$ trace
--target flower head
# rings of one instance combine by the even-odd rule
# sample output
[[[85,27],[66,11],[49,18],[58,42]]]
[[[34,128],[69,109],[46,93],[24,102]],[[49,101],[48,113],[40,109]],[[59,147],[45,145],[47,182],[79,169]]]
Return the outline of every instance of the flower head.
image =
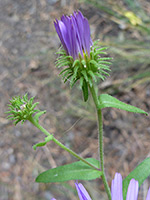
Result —
[[[54,23],[56,31],[58,35],[63,46],[63,50],[57,53],[61,56],[59,56],[56,61],[56,66],[60,68],[64,67],[60,73],[64,81],[70,80],[70,84],[71,88],[80,79],[80,88],[82,89],[85,102],[88,98],[88,86],[93,87],[93,81],[97,82],[97,78],[104,80],[106,75],[109,75],[107,71],[110,71],[109,66],[110,62],[107,62],[112,58],[104,57],[99,56],[105,54],[106,47],[102,48],[98,47],[97,44],[99,42],[92,42],[90,35],[90,29],[88,21],[82,14],[80,11],[74,11],[73,15],[67,16],[62,16],[60,21],[56,19]]]
[[[74,15],[66,16],[62,15],[61,20],[56,20],[54,23],[56,31],[67,54],[68,55],[72,56],[74,60],[75,59],[78,58],[79,54],[80,53],[83,58],[84,52],[87,52],[89,56],[90,54],[90,46],[92,45],[92,41],[90,35],[90,29],[88,21],[82,14],[80,11],[76,12],[76,11],[72,14]]]
[[[22,98],[19,96],[13,97],[10,101],[9,107],[9,111],[5,112],[8,114],[11,114],[6,118],[9,118],[9,120],[14,120],[14,123],[15,125],[21,121],[22,121],[23,124],[26,120],[30,120],[31,116],[36,113],[36,115],[34,115],[35,120],[38,120],[39,117],[47,111],[41,111],[34,108],[39,104],[38,102],[34,103],[33,104],[34,97],[31,97],[29,100],[27,94],[25,94]]]

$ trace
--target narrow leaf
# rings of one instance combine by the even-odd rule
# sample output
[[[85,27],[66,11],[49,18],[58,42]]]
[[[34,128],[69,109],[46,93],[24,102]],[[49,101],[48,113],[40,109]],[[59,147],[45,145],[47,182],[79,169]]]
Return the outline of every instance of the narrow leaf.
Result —
[[[83,86],[83,82],[84,78],[82,76],[80,79],[80,88],[81,90]]]
[[[102,64],[111,65],[112,63],[111,62],[103,61],[98,60],[99,63]]]
[[[125,103],[115,98],[110,95],[106,94],[101,94],[99,97],[100,106],[99,108],[103,109],[101,108],[111,107],[116,108],[130,112],[139,113],[148,115],[148,113],[143,110],[133,106]]]
[[[105,77],[99,73],[95,73],[93,74],[97,76],[103,80],[105,79]]]
[[[56,67],[60,68],[61,67],[67,66],[71,63],[68,61],[64,62],[63,61],[60,65],[60,63],[56,64]]]
[[[72,88],[72,84],[74,81],[76,79],[79,66],[80,65],[78,65],[74,67],[74,70],[73,75],[71,79],[71,83],[70,84]]]
[[[97,82],[97,80],[93,72],[91,71],[92,70],[88,71],[88,74],[92,77],[95,82]]]
[[[62,75],[63,79],[62,77],[63,81],[66,77],[66,75],[67,77],[70,73],[72,77],[72,71],[73,70],[69,69]]]
[[[41,147],[46,145],[47,142],[41,142],[36,144],[33,146],[34,151],[35,150],[36,150],[37,147]]]
[[[99,68],[102,69],[109,71],[111,71],[109,68],[109,66],[101,64],[99,64]]]
[[[73,67],[77,65],[80,65],[80,61],[76,59],[73,63]]]
[[[88,99],[88,86],[86,81],[84,80],[83,79],[83,84],[82,88],[84,100],[86,102]]]
[[[105,57],[97,59],[100,61],[111,60],[113,59],[109,57]]]
[[[88,165],[82,162],[83,161],[79,161],[77,162],[76,162],[62,166],[57,167],[52,169],[50,169],[42,173],[36,178],[36,182],[50,183],[55,182],[60,182],[72,180],[92,180],[98,178],[102,175],[102,172],[98,170],[96,170],[92,168]],[[96,167],[99,168],[99,161],[96,161],[98,160],[92,158],[88,158],[87,161]]]
[[[65,55],[66,55],[65,51],[58,51],[60,52],[56,52],[56,54]]]
[[[66,68],[59,73],[59,75],[63,74],[65,71],[70,70],[70,67]]]
[[[68,81],[72,75],[73,74],[71,74],[66,77],[68,78],[65,78],[64,83]]]
[[[41,111],[36,114],[35,113],[34,119],[37,121],[39,121],[39,117],[44,114],[46,113],[46,109],[45,111]]]
[[[88,82],[88,77],[86,71],[87,70],[82,70],[81,72],[83,75],[86,81]]]
[[[90,87],[94,86],[93,85],[92,78],[90,77],[88,78]]]

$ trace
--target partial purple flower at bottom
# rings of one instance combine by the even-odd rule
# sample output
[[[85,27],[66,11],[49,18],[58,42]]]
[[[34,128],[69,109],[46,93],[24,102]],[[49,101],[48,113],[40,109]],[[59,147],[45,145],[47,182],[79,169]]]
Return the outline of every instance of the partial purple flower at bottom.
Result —
[[[112,181],[111,190],[112,200],[123,200],[122,185],[122,178],[121,174],[117,173],[116,172],[115,177]],[[129,184],[127,193],[126,200],[137,200],[138,198],[138,192],[139,188],[138,181],[134,180],[136,179],[131,179],[130,183]],[[150,187],[147,194],[146,200],[150,200]]]
[[[111,200],[123,200],[122,183],[122,177],[120,173],[116,173],[115,176],[116,177],[112,180],[111,189],[111,196],[112,196]],[[127,193],[126,200],[137,200],[138,198],[138,192],[139,188],[138,181],[134,180],[136,179],[131,179],[130,183],[129,184]],[[88,193],[84,187],[81,183],[76,182],[75,184],[78,194],[80,200],[92,200]],[[150,187],[147,194],[146,200],[150,200]],[[53,200],[57,200],[54,198],[50,199]]]
[[[89,195],[85,188],[84,187],[81,183],[76,182],[75,184],[77,192],[78,192],[79,199],[82,200],[92,200]],[[57,200],[54,198],[50,199],[53,200]]]
[[[77,183],[75,183],[78,194],[80,200],[92,200],[89,195],[88,193],[84,187],[81,183],[75,182]]]

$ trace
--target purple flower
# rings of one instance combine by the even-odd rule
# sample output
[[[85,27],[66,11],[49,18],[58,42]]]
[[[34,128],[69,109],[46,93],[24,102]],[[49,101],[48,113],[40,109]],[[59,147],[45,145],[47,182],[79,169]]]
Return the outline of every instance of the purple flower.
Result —
[[[92,41],[90,35],[90,29],[88,21],[82,14],[80,11],[76,11],[72,14],[74,15],[66,16],[62,15],[61,20],[56,20],[54,23],[56,31],[60,39],[64,49],[68,55],[72,56],[74,60],[79,57],[79,52],[83,58],[84,52],[90,55],[90,46],[92,45]]]
[[[91,200],[91,199],[88,193],[84,187],[81,183],[76,183],[78,182],[75,183],[78,194],[80,200]]]
[[[112,181],[111,190],[112,200],[123,200],[122,187],[122,178],[121,174],[117,173],[116,172],[115,177]],[[131,179],[130,183],[129,184],[127,193],[126,200],[137,200],[138,196],[138,192],[139,188],[138,185],[138,181],[134,180],[136,179]],[[147,196],[146,200],[150,200],[150,187],[147,194]]]
[[[111,190],[111,196],[112,196],[111,200],[123,200],[122,185],[122,178],[121,174],[117,173],[116,172],[115,177],[112,181]],[[126,200],[137,200],[138,196],[138,189],[139,191],[138,185],[138,181],[134,180],[136,179],[131,179],[131,180],[128,187],[127,195]],[[92,200],[88,193],[84,187],[81,183],[75,182],[77,183],[75,183],[78,194],[80,200]],[[146,200],[150,200],[150,187],[147,194]],[[57,200],[54,198],[50,200]]]
[[[146,200],[150,200],[150,187],[147,194]]]
[[[92,200],[89,195],[85,188],[84,187],[81,183],[76,182],[75,184],[78,194],[80,200]],[[53,200],[57,200],[54,198],[50,199]]]

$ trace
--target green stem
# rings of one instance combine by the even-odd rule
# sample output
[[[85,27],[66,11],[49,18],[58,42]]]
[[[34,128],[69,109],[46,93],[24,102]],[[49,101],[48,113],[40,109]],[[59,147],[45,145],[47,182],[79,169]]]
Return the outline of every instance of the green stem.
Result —
[[[53,136],[53,139],[52,139],[55,143],[68,152],[78,159],[87,164],[91,167],[95,169],[96,170],[100,171],[98,168],[91,164],[83,158],[70,149],[68,148],[55,138]]]
[[[99,153],[100,159],[101,171],[103,172],[102,179],[102,180],[104,184],[104,186],[108,196],[108,199],[111,200],[111,195],[110,188],[109,188],[105,173],[104,168],[104,155],[103,140],[103,127],[102,112],[100,108],[99,107],[99,103],[98,99],[94,86],[91,87],[89,86],[93,99],[94,102],[96,107],[98,120],[99,137]]]
[[[59,141],[53,136],[52,139],[55,143],[68,152],[75,157],[91,167],[96,170],[100,171],[99,169],[90,163],[86,160],[70,149],[68,148]],[[32,124],[36,127],[47,136],[51,136],[50,135],[52,136],[52,134],[51,134],[45,129],[35,120],[34,119],[32,116],[29,120]]]

